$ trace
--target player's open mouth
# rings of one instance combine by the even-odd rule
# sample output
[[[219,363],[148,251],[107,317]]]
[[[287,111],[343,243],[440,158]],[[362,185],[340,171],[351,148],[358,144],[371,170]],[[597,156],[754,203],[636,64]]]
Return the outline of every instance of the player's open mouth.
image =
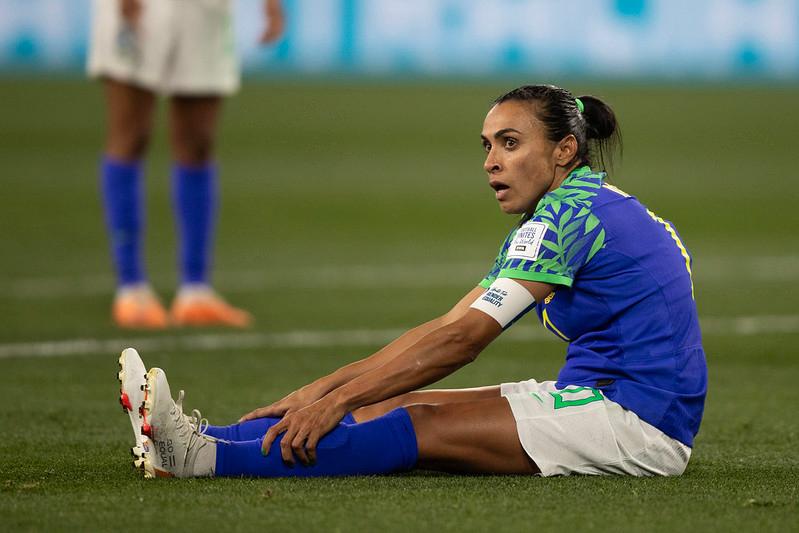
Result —
[[[490,187],[495,190],[495,195],[496,199],[501,201],[504,197],[509,189],[509,186],[501,182],[493,180],[489,182]]]

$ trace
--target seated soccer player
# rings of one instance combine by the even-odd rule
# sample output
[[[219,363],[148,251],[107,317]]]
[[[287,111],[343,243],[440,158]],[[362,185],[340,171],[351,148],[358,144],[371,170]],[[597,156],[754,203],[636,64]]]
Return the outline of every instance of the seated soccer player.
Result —
[[[415,468],[477,473],[563,475],[573,474],[680,475],[686,468],[702,416],[706,391],[706,367],[694,298],[690,255],[672,224],[647,209],[637,199],[607,183],[606,173],[593,170],[592,160],[606,161],[619,138],[614,112],[595,96],[575,96],[555,86],[539,85],[518,88],[497,99],[485,118],[481,135],[488,181],[503,212],[520,216],[505,239],[488,275],[447,313],[410,330],[374,354],[320,378],[272,404],[250,412],[232,426],[210,426],[198,413],[184,414],[181,394],[175,403],[164,371],[155,367],[144,376],[144,365],[131,349],[120,358],[123,406],[126,402],[134,428],[145,434],[133,451],[147,476],[322,476],[390,473]],[[474,360],[488,344],[533,308],[546,328],[567,344],[565,362],[556,381],[528,381],[461,390],[420,390]]]

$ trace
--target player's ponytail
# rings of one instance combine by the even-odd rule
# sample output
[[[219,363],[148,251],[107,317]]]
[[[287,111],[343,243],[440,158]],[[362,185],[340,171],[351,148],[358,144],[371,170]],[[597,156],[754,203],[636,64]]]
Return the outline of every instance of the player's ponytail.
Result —
[[[618,149],[621,154],[622,147],[621,132],[614,112],[608,105],[597,97],[588,95],[577,98],[570,92],[562,88],[551,85],[530,85],[517,88],[501,96],[494,101],[495,105],[511,100],[535,102],[534,113],[545,126],[548,139],[556,143],[571,134],[577,139],[578,149],[575,159],[578,164],[591,166],[596,162],[598,170],[606,170],[611,167],[614,153]]]
[[[612,166],[613,156],[618,146],[620,154],[622,150],[621,132],[614,111],[602,100],[594,96],[585,95],[578,98],[582,104],[583,110],[581,114],[585,122],[585,136],[589,146],[588,163],[593,158],[598,160],[599,166],[604,169]]]

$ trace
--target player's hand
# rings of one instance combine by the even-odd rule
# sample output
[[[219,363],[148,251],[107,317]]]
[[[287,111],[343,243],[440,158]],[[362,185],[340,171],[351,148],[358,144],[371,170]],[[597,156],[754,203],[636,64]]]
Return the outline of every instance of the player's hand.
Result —
[[[141,0],[120,0],[119,8],[124,21],[131,27],[135,29],[137,28],[142,12],[142,7]]]
[[[302,409],[286,415],[280,422],[270,428],[265,435],[262,444],[262,454],[267,455],[274,440],[281,434],[285,433],[280,444],[282,460],[289,465],[295,465],[295,455],[303,465],[310,465],[315,463],[317,458],[316,447],[320,439],[330,431],[336,427],[346,413],[346,409],[332,399],[332,395],[327,395],[322,399]]]
[[[277,40],[283,35],[285,28],[285,17],[281,2],[280,0],[265,0],[264,12],[267,20],[267,24],[259,39],[260,44],[272,43]]]
[[[312,386],[309,385],[291,393],[280,400],[264,407],[258,408],[244,415],[239,419],[239,423],[249,420],[266,417],[281,417],[303,408],[315,402],[324,396],[324,392],[315,392]]]

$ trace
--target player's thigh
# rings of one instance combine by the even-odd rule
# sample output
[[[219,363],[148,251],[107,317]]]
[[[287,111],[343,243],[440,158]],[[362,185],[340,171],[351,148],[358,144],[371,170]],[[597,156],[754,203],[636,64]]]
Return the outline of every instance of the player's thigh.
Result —
[[[110,144],[118,146],[122,152],[140,150],[146,142],[152,130],[156,101],[156,95],[152,91],[124,82],[109,78],[105,78],[104,87],[107,115],[107,135]]]
[[[525,451],[519,440],[514,417],[506,398],[499,397],[462,402],[412,405],[407,407],[415,429],[419,452],[419,467],[455,472],[509,474],[534,474],[540,471]]]
[[[398,407],[405,407],[415,404],[433,404],[463,402],[501,397],[500,385],[473,388],[455,389],[439,389],[416,391],[404,394],[370,405],[359,408],[352,413],[357,422],[364,422],[381,416]]]

